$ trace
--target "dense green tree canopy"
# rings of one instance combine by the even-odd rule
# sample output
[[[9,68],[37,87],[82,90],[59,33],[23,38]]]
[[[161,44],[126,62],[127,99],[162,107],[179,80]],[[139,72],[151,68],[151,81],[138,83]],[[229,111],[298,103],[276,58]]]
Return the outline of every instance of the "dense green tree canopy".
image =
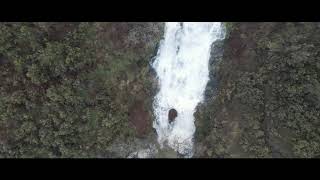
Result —
[[[222,55],[220,61],[212,71],[213,76],[219,80],[218,89],[215,94],[210,94],[205,102],[199,109],[197,113],[198,120],[196,137],[199,144],[198,155],[206,157],[316,157],[320,155],[320,133],[319,129],[320,117],[320,62],[319,58],[320,36],[319,23],[227,23],[228,35],[224,42]]]
[[[0,153],[0,157],[102,157],[107,156],[106,148],[116,138],[124,138],[133,137],[135,132],[128,120],[128,109],[133,100],[142,95],[137,92],[149,91],[150,87],[150,78],[146,75],[149,71],[149,60],[155,48],[156,37],[152,42],[149,38],[152,28],[152,24],[125,23],[14,23],[0,23]],[[141,34],[142,29],[146,34]],[[117,44],[119,40],[123,44]]]

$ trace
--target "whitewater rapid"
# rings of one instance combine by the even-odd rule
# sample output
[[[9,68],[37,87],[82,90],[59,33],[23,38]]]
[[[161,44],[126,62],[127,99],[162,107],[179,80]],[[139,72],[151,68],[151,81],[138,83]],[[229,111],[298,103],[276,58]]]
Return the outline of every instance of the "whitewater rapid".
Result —
[[[165,31],[164,38],[160,43],[157,55],[152,65],[156,72],[159,80],[159,91],[155,97],[153,107],[156,118],[152,126],[157,130],[159,144],[163,147],[164,143],[174,149],[181,154],[188,156],[192,156],[193,152],[193,135],[195,131],[194,118],[193,114],[198,103],[202,101],[204,97],[204,91],[209,79],[209,70],[208,68],[212,43],[217,40],[224,38],[222,24],[218,22],[185,22],[181,23],[175,22],[167,22],[165,25]],[[168,112],[172,107],[178,111],[178,116],[171,125],[168,121]]]

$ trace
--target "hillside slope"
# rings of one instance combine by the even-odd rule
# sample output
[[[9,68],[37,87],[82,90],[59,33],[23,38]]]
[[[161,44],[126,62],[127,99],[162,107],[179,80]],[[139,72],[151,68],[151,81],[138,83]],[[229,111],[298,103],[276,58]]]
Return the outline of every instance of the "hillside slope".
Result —
[[[149,63],[156,50],[156,46],[163,34],[163,23],[63,23],[0,23],[0,157],[125,157],[129,151],[134,151],[134,144],[125,152],[111,145],[118,141],[126,145],[141,139],[148,139],[153,132],[151,128],[152,113],[149,107],[153,96],[154,82]]]
[[[320,155],[320,58],[320,32],[319,23],[227,23],[227,36],[222,44],[218,61],[212,64],[212,76],[217,82],[208,86],[207,91],[206,101],[197,108],[196,119],[197,128],[196,137],[196,157],[316,157]]]

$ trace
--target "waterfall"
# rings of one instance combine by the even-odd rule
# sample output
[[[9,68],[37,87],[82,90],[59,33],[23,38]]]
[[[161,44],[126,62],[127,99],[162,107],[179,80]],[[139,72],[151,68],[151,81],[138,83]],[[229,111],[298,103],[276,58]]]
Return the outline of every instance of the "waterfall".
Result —
[[[192,156],[193,152],[193,136],[195,131],[194,118],[193,114],[198,103],[202,101],[204,97],[204,93],[209,77],[209,70],[208,68],[212,43],[218,39],[223,38],[222,23],[216,22],[185,22],[181,23],[175,22],[167,22],[165,26],[165,31],[164,38],[160,43],[156,58],[152,65],[156,72],[159,80],[159,91],[155,97],[153,107],[156,118],[152,126],[157,130],[159,144],[163,147],[164,143],[185,156]],[[176,110],[178,115],[171,124],[168,120],[168,111],[173,108]]]

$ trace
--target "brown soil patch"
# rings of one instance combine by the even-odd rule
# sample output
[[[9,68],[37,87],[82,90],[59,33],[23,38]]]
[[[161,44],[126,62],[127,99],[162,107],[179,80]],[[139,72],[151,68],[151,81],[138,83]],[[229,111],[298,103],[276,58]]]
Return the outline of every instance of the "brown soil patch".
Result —
[[[134,126],[137,132],[137,135],[140,137],[146,135],[151,126],[151,119],[150,115],[146,109],[145,109],[143,101],[136,101],[130,109],[129,114],[129,119],[130,121]]]

